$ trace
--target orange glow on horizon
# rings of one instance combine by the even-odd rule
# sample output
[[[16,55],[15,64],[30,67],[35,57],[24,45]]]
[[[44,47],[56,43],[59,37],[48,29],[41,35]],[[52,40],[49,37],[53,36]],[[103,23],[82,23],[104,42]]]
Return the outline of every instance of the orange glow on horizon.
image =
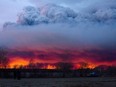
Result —
[[[49,65],[48,64],[47,69],[56,69],[56,66]]]
[[[17,57],[16,58],[12,58],[12,61],[11,59],[8,65],[9,65],[9,68],[19,68],[23,66],[23,67],[27,67],[30,63],[36,64],[41,62],[42,63],[46,63],[44,61],[40,61],[39,59],[28,60],[23,58]],[[42,70],[43,69],[56,69],[56,66],[54,65],[50,65],[50,64],[46,66],[43,66]]]
[[[91,64],[87,67],[90,69],[94,69],[96,66],[92,64]]]
[[[39,66],[41,67],[37,66],[35,67],[37,68],[40,69],[38,68],[43,69],[57,69],[57,66],[53,64],[58,63],[58,61],[54,59],[52,60],[47,60],[49,61],[45,60],[41,60],[36,58],[32,58],[32,60],[27,58],[24,58],[16,57],[14,58],[10,58],[9,65],[8,63],[8,68],[22,68],[20,67],[28,68],[28,65],[31,63],[36,65],[37,63],[41,65]],[[102,62],[98,63],[100,62],[95,62],[83,61],[83,63],[87,63],[86,67],[85,65],[83,66],[80,64],[78,63],[82,61],[78,60],[76,64],[75,62],[77,61],[72,62],[74,61],[70,62],[73,64],[73,68],[71,69],[78,69],[82,68],[87,69],[85,68],[93,69],[98,66],[101,65],[113,66],[111,65],[116,63],[115,62],[111,63],[113,62],[107,63],[109,62]],[[44,65],[41,66],[42,63]]]
[[[15,58],[11,60],[10,59],[9,67],[12,68],[20,68],[22,66],[27,66],[29,63],[29,61],[22,58]]]

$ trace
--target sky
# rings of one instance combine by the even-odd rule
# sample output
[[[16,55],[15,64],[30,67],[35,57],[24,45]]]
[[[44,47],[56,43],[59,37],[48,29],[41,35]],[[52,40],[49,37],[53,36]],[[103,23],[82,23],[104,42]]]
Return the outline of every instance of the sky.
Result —
[[[99,64],[104,64],[115,65],[116,61],[116,38],[115,40],[116,34],[116,1],[114,0],[0,0],[0,7],[1,5],[0,12],[0,46],[3,47],[7,48],[10,50],[9,54],[9,58],[13,59],[14,58],[18,60],[19,58],[26,59],[34,58],[39,60],[41,62],[78,62],[82,61],[94,63]]]

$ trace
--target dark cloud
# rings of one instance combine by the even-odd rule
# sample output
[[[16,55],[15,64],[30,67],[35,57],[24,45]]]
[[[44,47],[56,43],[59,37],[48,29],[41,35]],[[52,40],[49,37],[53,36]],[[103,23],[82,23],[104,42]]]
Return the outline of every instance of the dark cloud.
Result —
[[[23,9],[23,12],[19,14],[18,20],[18,24],[25,25],[35,25],[45,23],[45,24],[49,23],[64,22],[69,22],[74,21],[74,18],[76,18],[77,14],[72,10],[70,8],[66,8],[53,4],[47,4],[47,5],[40,7],[42,8],[37,8],[30,6],[27,7]]]
[[[25,7],[21,13],[19,14],[18,15],[17,23],[13,23],[9,22],[4,24],[4,27],[6,27],[10,25],[18,26],[19,25],[31,25],[29,26],[36,25],[44,24],[55,23],[65,23],[76,24],[85,22],[86,23],[95,23],[97,24],[102,23],[106,23],[111,24],[116,22],[116,6],[112,5],[113,4],[104,5],[104,7],[93,6],[93,8],[88,7],[87,9],[83,9],[83,11],[81,12],[76,12],[71,9],[70,8],[57,5],[53,4],[47,4],[43,6],[36,8],[38,7],[29,6]]]
[[[45,61],[45,62],[49,61],[53,60],[51,61],[60,62],[71,62],[75,63],[79,62],[83,60],[87,62],[110,62],[108,63],[113,62],[115,62],[116,61],[115,57],[116,59],[116,50],[112,51],[101,49],[97,49],[83,50],[79,51],[81,50],[61,50],[63,49],[59,50],[61,49],[52,51],[48,50],[50,51],[22,51],[24,50],[20,51],[14,50],[8,53],[10,54],[8,56],[11,58],[18,58],[16,57],[27,59],[31,59],[33,58]]]
[[[13,57],[28,58],[32,58],[36,57],[34,53],[30,51],[25,52],[27,51],[11,51],[13,52],[8,52],[8,56],[12,58]]]
[[[36,57],[44,60],[48,60],[57,59],[61,61],[72,61],[72,59],[76,59],[74,60],[80,59],[96,61],[108,62],[109,61],[115,61],[116,55],[116,38],[115,40],[116,34],[116,9],[113,3],[105,4],[103,7],[101,4],[97,5],[93,4],[92,3],[96,3],[91,1],[92,5],[88,5],[88,7],[87,8],[82,10],[82,12],[76,12],[69,8],[57,5],[52,4],[48,4],[44,6],[38,8],[36,7],[28,6],[25,8],[23,10],[19,15],[16,23],[13,23],[9,22],[4,25],[4,28],[0,35],[0,46],[4,46],[9,48],[10,49],[17,49],[15,50],[22,49],[21,52],[12,53],[10,54],[22,57]],[[64,49],[62,50],[68,49],[68,51],[54,52],[55,51],[49,52],[45,52],[45,50],[52,50],[55,49]],[[36,55],[35,54],[32,50],[39,50],[43,51],[42,53],[38,53],[38,51]],[[28,48],[29,52],[25,52],[24,50],[27,50]],[[98,1],[95,2],[97,3],[101,3]],[[102,2],[104,2],[104,0],[101,1]],[[114,1],[112,0],[112,2],[116,2]],[[92,6],[93,8],[90,7]]]

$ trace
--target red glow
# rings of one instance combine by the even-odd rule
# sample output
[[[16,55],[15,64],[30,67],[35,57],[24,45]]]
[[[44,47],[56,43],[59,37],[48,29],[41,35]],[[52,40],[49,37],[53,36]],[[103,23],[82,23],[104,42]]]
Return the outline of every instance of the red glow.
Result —
[[[57,69],[57,66],[54,64],[60,62],[69,63],[73,64],[73,69],[85,68],[89,68],[92,69],[100,65],[105,65],[109,66],[116,65],[116,61],[108,60],[107,61],[107,57],[106,55],[108,54],[104,54],[104,51],[101,55],[101,53],[99,53],[103,51],[98,52],[100,51],[95,52],[91,51],[79,51],[63,50],[54,50],[50,51],[52,50],[36,51],[31,50],[27,51],[29,50],[24,51],[22,50],[18,50],[16,51],[12,50],[10,54],[8,56],[9,60],[10,60],[8,64],[9,66],[9,68],[20,68],[22,66],[27,68],[30,63],[37,65],[35,64],[41,64],[36,66],[37,69],[39,65],[39,69],[41,66],[41,69]],[[84,63],[88,63],[84,65],[81,64]],[[110,54],[107,55],[110,56]],[[103,56],[103,60],[102,58]],[[104,60],[105,58],[105,62]]]
[[[23,67],[27,67],[30,63],[37,64],[37,63],[41,63],[44,64],[45,63],[45,65],[41,67],[41,69],[57,69],[57,67],[51,61],[51,64],[49,63],[46,65],[47,60],[45,61],[44,60],[40,60],[35,58],[36,59],[30,60],[30,59],[20,58],[21,57],[11,58],[12,60],[11,59],[8,65],[9,65],[9,68],[20,68],[22,65]],[[110,64],[110,63],[99,63],[99,62],[89,63],[88,61],[86,66],[82,66],[82,64],[79,63],[74,63],[76,61],[72,62],[72,64],[75,65],[73,66],[73,69],[85,68],[86,69],[86,68],[89,68],[89,69],[94,69],[96,66],[99,66],[99,65],[108,65],[109,66],[109,65],[112,65],[113,63]],[[57,59],[55,63],[57,62]],[[77,62],[78,62],[78,59]],[[55,61],[55,60],[54,60]],[[50,62],[50,61],[49,61]],[[79,61],[80,62],[80,61]],[[37,67],[36,67],[37,68]]]

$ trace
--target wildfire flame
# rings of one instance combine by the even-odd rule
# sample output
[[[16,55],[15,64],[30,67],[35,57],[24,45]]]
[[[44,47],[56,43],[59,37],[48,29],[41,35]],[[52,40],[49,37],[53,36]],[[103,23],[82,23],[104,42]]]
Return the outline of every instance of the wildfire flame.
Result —
[[[29,61],[21,58],[15,58],[11,60],[10,59],[9,66],[11,68],[20,68],[22,66],[27,66],[29,63]]]
[[[48,64],[47,69],[56,69],[56,66],[49,65]]]
[[[56,65],[57,59],[55,63],[51,62],[52,63],[46,63],[46,61],[42,60],[41,60],[34,58],[32,60],[27,58],[14,57],[16,58],[10,58],[10,60],[8,64],[8,68],[23,68],[21,67],[26,68],[30,68],[30,64],[32,64],[32,68],[31,66],[32,70],[33,68],[42,69],[58,69],[58,66]],[[86,64],[85,62],[77,63],[73,63],[73,62],[69,64],[73,64],[73,68],[70,69],[81,69],[81,68],[85,69],[90,68],[88,69],[93,69],[98,66],[102,64],[106,65],[110,65],[107,63],[98,63],[100,64],[96,63],[92,64],[93,63],[88,63]],[[0,64],[0,69],[2,67]],[[64,65],[65,67],[65,64]]]

